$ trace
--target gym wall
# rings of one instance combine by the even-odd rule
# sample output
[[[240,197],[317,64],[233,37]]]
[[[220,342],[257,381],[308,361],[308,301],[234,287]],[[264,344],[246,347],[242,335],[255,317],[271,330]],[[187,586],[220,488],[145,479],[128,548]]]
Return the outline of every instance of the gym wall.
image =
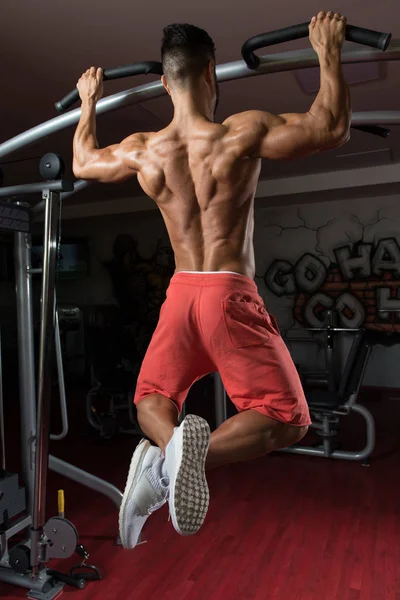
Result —
[[[263,207],[263,201],[256,200],[256,218],[255,237],[257,284],[269,310],[277,317],[282,332],[286,338],[307,335],[303,327],[318,325],[318,302],[340,309],[344,325],[400,330],[400,314],[379,312],[379,308],[392,308],[400,303],[400,204],[397,196],[388,196],[268,208]],[[87,238],[90,246],[90,275],[83,280],[58,282],[58,303],[82,306],[115,304],[109,272],[103,264],[112,258],[113,243],[119,234],[129,234],[137,241],[139,254],[146,259],[154,254],[159,240],[167,244],[167,235],[160,215],[155,211],[96,217],[64,220],[62,235]],[[374,348],[365,381],[366,385],[400,388],[400,374],[397,366],[400,360],[400,348],[396,346],[389,349]],[[288,344],[297,364],[321,366],[324,354],[315,344],[294,342]],[[0,298],[0,310],[8,312],[13,296],[12,285],[2,283]]]
[[[260,208],[261,201],[256,204],[255,244],[257,269],[257,284],[269,310],[276,316],[285,337],[304,335],[304,327],[318,325],[318,310],[311,307],[322,297],[322,301],[341,310],[344,325],[357,327],[363,324],[370,328],[400,330],[400,314],[379,312],[379,308],[392,307],[400,302],[400,205],[397,196],[371,198],[308,204],[269,208]],[[86,219],[64,221],[64,235],[90,236],[91,260],[91,274],[89,278],[76,283],[59,282],[59,301],[83,304],[107,304],[113,302],[113,293],[109,275],[101,262],[111,259],[113,241],[121,233],[131,234],[137,241],[141,256],[147,258],[154,254],[158,239],[167,240],[165,229],[160,216],[153,211],[95,218],[91,217],[90,228]],[[374,348],[365,384],[400,388],[400,374],[395,366],[400,361],[400,348]],[[296,362],[320,365],[324,354],[313,344],[289,343]]]

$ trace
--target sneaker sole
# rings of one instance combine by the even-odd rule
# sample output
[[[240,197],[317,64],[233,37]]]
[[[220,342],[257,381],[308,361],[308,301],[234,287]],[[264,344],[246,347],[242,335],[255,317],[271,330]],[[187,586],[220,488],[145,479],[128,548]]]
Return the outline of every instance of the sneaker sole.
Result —
[[[188,415],[183,422],[180,433],[182,446],[181,461],[177,468],[177,476],[174,484],[170,489],[170,511],[173,524],[176,531],[183,536],[194,535],[201,527],[208,511],[210,496],[205,471],[205,463],[210,441],[210,429],[208,423],[203,419],[194,415]]]
[[[134,489],[141,471],[141,467],[146,453],[151,445],[148,440],[143,439],[136,448],[131,461],[128,477],[120,508],[119,517],[119,525],[120,537],[122,545],[125,549],[131,549],[135,546],[127,546],[127,540],[124,538],[123,531],[125,512],[126,507],[134,491]],[[138,537],[140,536],[140,531]]]

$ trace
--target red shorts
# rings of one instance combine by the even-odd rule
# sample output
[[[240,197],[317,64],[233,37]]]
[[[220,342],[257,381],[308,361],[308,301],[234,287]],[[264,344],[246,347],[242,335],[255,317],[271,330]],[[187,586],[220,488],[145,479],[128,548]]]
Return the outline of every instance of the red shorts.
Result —
[[[159,322],[143,362],[137,384],[135,399],[136,404],[149,395],[160,394],[173,401],[180,412],[192,384],[207,374],[215,371],[219,372],[228,395],[239,411],[253,409],[281,422],[298,426],[311,425],[310,415],[299,377],[288,350],[279,333],[275,319],[267,313],[254,281],[243,275],[232,273],[199,273],[179,272],[172,278],[167,294],[167,298],[161,309]]]

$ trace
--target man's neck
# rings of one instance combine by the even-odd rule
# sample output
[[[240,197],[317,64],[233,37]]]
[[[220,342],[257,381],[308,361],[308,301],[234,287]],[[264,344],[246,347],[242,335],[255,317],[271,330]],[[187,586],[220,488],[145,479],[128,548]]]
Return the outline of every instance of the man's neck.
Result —
[[[208,99],[192,92],[191,93],[181,94],[179,98],[174,100],[174,115],[173,122],[180,126],[186,123],[193,123],[193,121],[198,121],[205,120],[210,122],[214,121],[212,108],[209,105]]]

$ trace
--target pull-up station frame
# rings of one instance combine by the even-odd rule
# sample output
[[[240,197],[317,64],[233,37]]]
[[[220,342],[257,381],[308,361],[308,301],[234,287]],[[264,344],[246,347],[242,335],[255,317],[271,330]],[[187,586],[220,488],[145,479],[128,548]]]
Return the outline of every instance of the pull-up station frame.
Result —
[[[316,53],[311,49],[306,49],[257,57],[258,63],[257,68],[249,67],[244,60],[218,65],[216,70],[219,83],[272,73],[285,72],[315,67],[319,65]],[[41,140],[46,137],[66,128],[76,125],[80,117],[81,111],[79,108],[49,120],[14,137],[0,145],[0,159],[10,155]],[[161,81],[155,81],[103,98],[97,103],[96,112],[100,115],[132,105],[140,103],[166,95],[166,91]],[[400,60],[400,40],[392,42],[391,46],[385,51],[389,38],[389,34],[379,34],[379,39],[384,36],[385,43],[380,50],[369,48],[358,48],[343,52],[342,57],[343,64],[349,64]],[[361,113],[353,119],[353,125],[400,125],[400,112],[394,111],[388,113],[382,111]],[[279,35],[274,43],[281,43],[294,39],[287,34],[292,28],[279,30]],[[65,104],[64,99],[56,104],[60,110],[62,102],[66,108],[70,103]],[[120,67],[123,77],[126,77],[126,67]],[[253,51],[254,46],[248,41],[245,45]],[[252,39],[261,38],[265,40],[265,36],[271,36],[273,32]],[[159,72],[156,67],[147,72]],[[304,24],[302,32],[304,35]],[[256,43],[257,48],[261,47]]]
[[[21,420],[22,476],[26,491],[26,513],[8,528],[0,539],[0,580],[29,589],[29,597],[45,600],[57,597],[68,577],[60,582],[52,576],[47,576],[43,565],[49,558],[70,556],[75,550],[73,541],[77,531],[67,520],[61,523],[67,540],[60,551],[55,543],[48,546],[45,525],[47,467],[110,498],[119,509],[122,493],[114,485],[53,456],[49,456],[48,446],[50,437],[57,440],[64,436],[50,436],[50,416],[52,357],[53,338],[60,347],[59,330],[55,330],[56,321],[55,300],[55,271],[57,240],[57,226],[61,193],[73,193],[74,185],[67,179],[0,188],[0,198],[12,198],[11,202],[0,201],[0,228],[14,232],[14,240],[18,334],[20,406]],[[42,201],[45,214],[44,225],[42,276],[40,334],[38,376],[36,381],[35,369],[34,333],[32,295],[32,275],[39,270],[31,268],[31,222],[32,212],[25,201],[25,196],[37,193],[42,190]],[[29,564],[32,573],[25,574],[11,570],[12,551],[9,555],[8,542],[10,538],[28,527],[24,548],[29,554]],[[60,389],[60,396],[65,398],[65,390]],[[62,412],[66,412],[66,406],[61,402]],[[24,198],[24,202],[14,202],[20,197]],[[71,577],[68,582],[74,586],[75,582]],[[55,529],[48,526],[47,531]]]

